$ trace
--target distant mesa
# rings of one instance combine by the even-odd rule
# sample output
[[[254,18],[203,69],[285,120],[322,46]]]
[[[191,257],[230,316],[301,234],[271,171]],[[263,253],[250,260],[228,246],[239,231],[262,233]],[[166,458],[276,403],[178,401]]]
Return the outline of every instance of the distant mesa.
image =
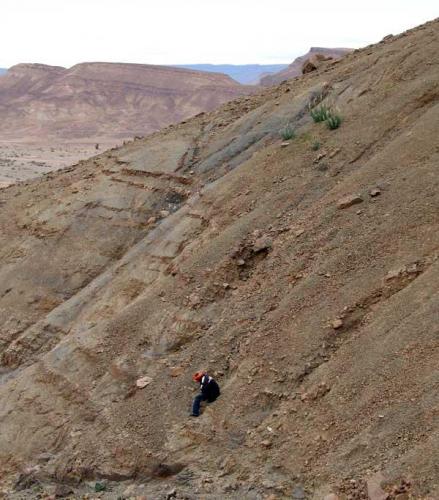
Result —
[[[284,81],[314,70],[323,62],[333,59],[339,59],[354,49],[346,48],[333,48],[311,47],[309,51],[304,55],[297,58],[286,68],[277,73],[268,75],[261,78],[260,84],[264,86],[269,86],[276,85]]]
[[[62,67],[39,64],[19,64],[10,68],[0,81],[0,136],[1,140],[38,141],[89,140],[97,142],[111,139],[117,141],[139,135],[146,135],[173,123],[179,122],[202,111],[210,111],[227,101],[255,91],[254,87],[240,85],[227,75],[172,67],[150,65],[94,62],[78,64],[68,69]]]

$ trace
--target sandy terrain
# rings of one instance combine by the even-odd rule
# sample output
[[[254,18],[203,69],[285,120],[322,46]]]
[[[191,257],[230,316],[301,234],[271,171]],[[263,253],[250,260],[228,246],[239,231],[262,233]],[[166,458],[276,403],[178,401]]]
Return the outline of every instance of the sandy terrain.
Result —
[[[100,143],[98,151],[96,148],[96,143],[70,143],[58,144],[12,143],[0,141],[0,188],[5,187],[16,182],[28,180],[40,176],[45,173],[59,169],[76,163],[81,160],[92,157],[104,150],[117,145],[117,143]]]

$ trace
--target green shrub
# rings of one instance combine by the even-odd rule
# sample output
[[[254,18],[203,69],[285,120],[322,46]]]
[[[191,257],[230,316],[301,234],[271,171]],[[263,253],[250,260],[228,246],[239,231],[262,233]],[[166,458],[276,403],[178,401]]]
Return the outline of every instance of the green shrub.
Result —
[[[328,128],[332,130],[337,129],[340,125],[342,121],[342,119],[340,115],[336,114],[331,114],[327,119],[326,121]]]
[[[292,139],[296,136],[294,128],[290,125],[288,124],[285,128],[280,131],[280,134],[283,140],[287,141]]]
[[[309,111],[312,118],[316,123],[326,121],[331,114],[331,111],[329,107],[323,104]]]
[[[311,146],[313,151],[316,151],[320,149],[321,145],[319,141],[314,141]]]
[[[319,122],[326,122],[328,128],[332,130],[336,129],[341,125],[342,119],[340,115],[333,111],[331,107],[322,103],[320,106],[310,109],[310,114],[314,122],[318,123]]]
[[[95,485],[95,492],[101,492],[106,491],[107,487],[107,485],[105,483],[101,482],[96,482]]]

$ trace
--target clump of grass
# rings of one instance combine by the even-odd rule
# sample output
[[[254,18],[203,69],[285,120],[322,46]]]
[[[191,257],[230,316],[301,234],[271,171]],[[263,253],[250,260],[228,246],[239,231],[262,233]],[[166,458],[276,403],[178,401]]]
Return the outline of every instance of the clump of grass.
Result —
[[[337,129],[340,125],[342,121],[342,119],[340,115],[336,114],[331,114],[327,119],[326,121],[328,128],[332,130]]]
[[[289,124],[279,132],[283,140],[286,141],[290,140],[295,138],[296,134],[294,128]]]
[[[314,141],[311,146],[312,150],[314,151],[318,151],[320,148],[321,147],[321,143],[318,141]]]
[[[323,104],[311,110],[310,109],[310,114],[313,119],[313,121],[317,123],[320,122],[326,121],[331,115],[331,108]]]
[[[318,123],[319,122],[326,122],[329,129],[333,130],[338,128],[342,122],[342,117],[328,105],[322,104],[317,107],[310,109],[310,114],[314,122]]]

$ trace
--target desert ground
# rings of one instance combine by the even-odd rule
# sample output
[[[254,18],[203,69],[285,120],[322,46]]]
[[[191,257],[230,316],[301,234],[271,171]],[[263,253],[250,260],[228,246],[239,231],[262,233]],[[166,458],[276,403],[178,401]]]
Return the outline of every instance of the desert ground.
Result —
[[[26,181],[40,176],[46,173],[57,170],[76,163],[81,160],[89,158],[101,152],[101,151],[119,145],[115,142],[105,142],[101,143],[95,142],[71,143],[67,142],[58,144],[31,143],[17,142],[4,142],[0,141],[0,189],[15,183],[16,182]],[[99,144],[99,149],[96,149],[96,144]]]

